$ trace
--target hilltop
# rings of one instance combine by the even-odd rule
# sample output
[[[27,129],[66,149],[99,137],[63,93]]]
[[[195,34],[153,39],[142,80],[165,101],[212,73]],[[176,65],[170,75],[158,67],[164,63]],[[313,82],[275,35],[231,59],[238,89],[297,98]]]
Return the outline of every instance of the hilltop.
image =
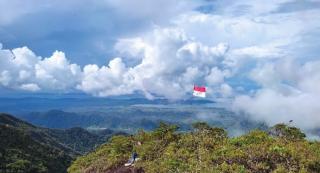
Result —
[[[13,172],[17,173],[22,172],[24,173],[29,172],[50,172],[54,173],[59,172],[66,172],[67,167],[69,166],[72,160],[81,155],[90,151],[107,140],[107,139],[115,133],[109,130],[105,130],[101,132],[95,132],[93,133],[81,128],[61,129],[53,129],[38,127],[14,117],[14,116],[7,114],[0,114],[0,172]]]
[[[301,132],[298,128],[288,126],[284,124],[278,124],[266,131],[258,130],[254,130],[244,135],[230,138],[224,129],[209,126],[205,123],[194,123],[192,132],[177,132],[178,126],[161,123],[158,128],[150,132],[140,131],[136,134],[131,136],[115,136],[107,143],[101,146],[94,151],[84,156],[77,158],[68,169],[69,173],[83,173],[139,172],[156,173],[181,172],[193,172],[210,173],[233,172],[266,173],[273,172],[277,173],[298,172],[300,173],[307,172],[315,173],[320,172],[320,143],[317,141],[309,141],[305,139],[305,134]],[[133,167],[123,167],[133,151],[138,153],[140,160],[136,162]],[[136,144],[141,143],[141,145]]]

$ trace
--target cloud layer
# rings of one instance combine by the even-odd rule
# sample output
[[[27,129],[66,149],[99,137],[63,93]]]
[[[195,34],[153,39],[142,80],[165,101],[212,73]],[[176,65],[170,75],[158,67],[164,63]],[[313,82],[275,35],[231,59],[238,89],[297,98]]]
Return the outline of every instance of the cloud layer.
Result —
[[[256,1],[200,1],[187,3],[183,1],[164,1],[154,4],[147,1],[142,1],[135,3],[124,0],[115,2],[106,0],[102,3],[94,1],[92,10],[79,5],[80,12],[96,11],[101,6],[98,16],[109,14],[115,18],[108,26],[116,26],[101,29],[99,23],[106,24],[104,20],[92,21],[95,16],[79,20],[73,24],[79,27],[79,33],[86,33],[91,30],[95,33],[100,33],[85,40],[94,45],[98,45],[100,51],[112,52],[114,56],[105,58],[106,63],[99,63],[83,64],[81,57],[78,63],[76,56],[68,59],[63,51],[56,51],[46,58],[37,55],[27,47],[8,49],[0,45],[0,85],[7,88],[35,92],[70,92],[79,91],[102,97],[106,96],[139,93],[144,94],[147,98],[162,97],[174,100],[188,98],[192,89],[193,84],[206,85],[208,89],[208,96],[212,99],[230,99],[234,111],[241,112],[257,120],[262,120],[271,125],[292,120],[305,129],[320,127],[320,104],[320,60],[319,53],[320,3],[316,1],[309,1],[277,0],[262,4]],[[25,14],[34,15],[40,13],[41,9],[52,9],[57,4],[46,2],[44,7],[33,8],[28,6],[16,14],[0,13],[0,25],[5,29],[15,26],[15,21],[23,19]],[[62,14],[70,15],[70,11],[77,3],[71,1],[57,11]],[[78,50],[92,52],[97,50],[89,46]],[[45,35],[52,35],[46,32],[33,32]],[[112,46],[106,46],[110,40],[112,34]],[[62,30],[74,30],[71,26]],[[71,33],[62,33],[63,37]],[[47,16],[57,16],[53,13]],[[106,39],[103,34],[109,35]],[[108,9],[108,13],[103,12]]]
[[[223,43],[210,47],[194,41],[187,37],[183,31],[176,28],[166,28],[164,29],[156,29],[151,32],[145,37],[122,39],[119,40],[116,48],[129,57],[136,57],[134,65],[128,66],[122,58],[118,57],[111,60],[107,65],[99,67],[95,64],[86,65],[81,69],[79,65],[70,63],[63,52],[55,51],[51,57],[44,58],[36,56],[31,50],[26,47],[18,48],[11,50],[13,51],[1,49],[1,71],[0,82],[3,86],[16,89],[35,91],[41,90],[46,91],[55,91],[66,92],[74,90],[78,90],[98,96],[104,96],[128,94],[139,92],[151,99],[155,96],[161,96],[171,99],[180,99],[186,97],[186,94],[191,92],[194,83],[204,84],[208,83],[208,86],[223,88],[224,93],[229,93],[230,87],[224,83],[224,78],[229,75],[230,71],[217,68],[221,63],[221,58],[223,58],[228,50],[228,45]]]

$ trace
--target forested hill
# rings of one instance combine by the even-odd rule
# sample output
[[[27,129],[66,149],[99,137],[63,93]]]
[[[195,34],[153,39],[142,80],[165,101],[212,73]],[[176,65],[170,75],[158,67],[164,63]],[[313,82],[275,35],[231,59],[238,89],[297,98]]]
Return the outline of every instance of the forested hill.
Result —
[[[124,173],[136,172],[159,173],[178,172],[220,173],[222,172],[229,173],[233,172],[238,173],[267,173],[271,172],[278,173],[286,173],[291,172],[304,173],[308,172],[313,173],[320,173],[320,143],[317,141],[307,141],[304,134],[297,128],[288,126],[283,124],[279,124],[266,131],[254,130],[242,136],[230,138],[227,136],[226,131],[220,128],[211,127],[205,123],[195,123],[193,131],[185,133],[178,133],[176,125],[161,124],[160,127],[150,132],[141,131],[132,136],[115,136],[107,143],[87,155],[78,158],[68,169],[68,173],[77,173],[81,172],[88,173],[103,173],[120,172]],[[138,153],[140,160],[137,161],[134,166],[126,167],[124,165],[133,151]]]
[[[107,141],[107,140],[114,132],[109,130],[105,130],[100,133],[100,132],[91,133],[84,129],[80,128],[74,128],[62,130],[63,129],[51,129],[38,127],[23,121],[7,114],[0,114],[0,172],[5,172],[24,173],[31,172],[29,173],[44,172],[61,173],[66,172],[67,167],[68,167],[73,159],[78,156],[92,150],[95,147]]]

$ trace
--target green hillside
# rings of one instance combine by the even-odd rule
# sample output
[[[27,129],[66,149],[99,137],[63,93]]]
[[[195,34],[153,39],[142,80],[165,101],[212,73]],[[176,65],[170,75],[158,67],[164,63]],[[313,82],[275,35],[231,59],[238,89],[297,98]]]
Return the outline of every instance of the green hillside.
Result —
[[[0,164],[0,172],[21,173],[53,172],[52,173],[60,172],[63,173],[72,160],[72,156],[63,150],[32,139],[30,135],[23,130],[9,125],[0,125]]]
[[[44,172],[61,173],[66,172],[66,169],[74,158],[90,151],[107,140],[114,132],[109,130],[105,130],[93,133],[81,128],[74,128],[62,130],[63,129],[51,129],[38,127],[23,121],[7,114],[0,114],[0,172],[15,173],[31,173]]]
[[[93,152],[78,158],[68,169],[68,173],[97,172],[95,173],[128,172],[167,173],[192,172],[206,173],[235,172],[246,173],[244,172],[265,173],[273,172],[276,173],[287,173],[291,172],[304,173],[308,172],[315,173],[320,173],[320,143],[316,141],[307,141],[304,134],[297,128],[279,124],[275,126],[267,131],[254,130],[247,134],[239,137],[229,138],[223,129],[208,126],[206,123],[195,123],[193,132],[183,133],[177,132],[177,126],[173,125],[161,124],[159,128],[151,132],[140,131],[135,136],[115,136],[107,143],[99,147]],[[134,150],[138,153],[140,160],[136,162],[134,167],[124,167],[123,165],[128,159]],[[142,145],[137,145],[140,141]]]

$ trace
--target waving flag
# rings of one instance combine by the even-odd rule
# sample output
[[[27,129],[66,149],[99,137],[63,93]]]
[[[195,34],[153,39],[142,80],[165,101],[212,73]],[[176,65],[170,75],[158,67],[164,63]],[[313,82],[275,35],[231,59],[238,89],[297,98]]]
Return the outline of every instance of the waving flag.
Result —
[[[206,97],[206,88],[201,86],[196,86],[195,84],[193,91],[193,95],[197,97],[204,97],[202,98]]]

